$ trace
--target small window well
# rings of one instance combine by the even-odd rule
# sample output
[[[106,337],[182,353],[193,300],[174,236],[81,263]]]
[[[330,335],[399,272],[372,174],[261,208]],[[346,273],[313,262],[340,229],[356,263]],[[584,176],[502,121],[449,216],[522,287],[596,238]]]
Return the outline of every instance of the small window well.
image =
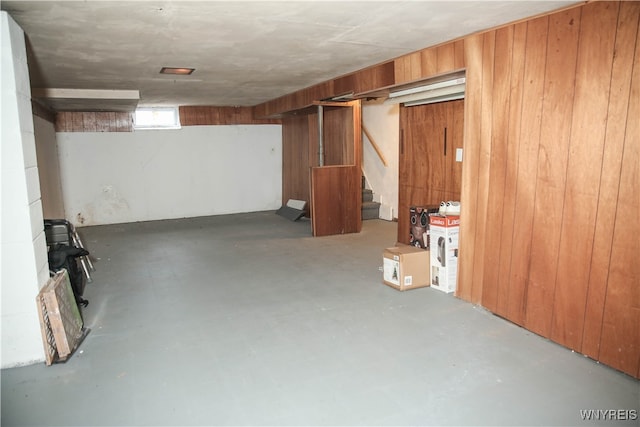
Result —
[[[134,129],[180,129],[179,112],[177,107],[144,107],[140,108],[137,108],[134,115]]]

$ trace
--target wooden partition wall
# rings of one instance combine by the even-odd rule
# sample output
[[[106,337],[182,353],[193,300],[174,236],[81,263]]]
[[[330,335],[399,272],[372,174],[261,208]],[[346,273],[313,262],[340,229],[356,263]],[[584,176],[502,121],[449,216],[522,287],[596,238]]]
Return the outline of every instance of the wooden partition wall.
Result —
[[[301,110],[293,114],[288,114],[282,119],[283,137],[283,203],[290,199],[304,200],[308,202],[308,212],[312,219],[312,231],[314,236],[359,232],[361,228],[361,113],[360,100],[346,103],[322,103],[323,141],[322,145],[323,165],[320,165],[320,156],[318,106],[312,106]]]
[[[457,297],[480,305],[534,332],[634,376],[640,377],[640,142],[640,42],[639,38],[640,2],[598,1],[506,26],[398,58],[394,62],[393,79],[396,85],[465,67],[467,82],[464,118],[464,153],[461,200],[462,207],[458,288]],[[292,105],[312,92],[294,94],[257,107],[256,111],[276,113],[280,107]],[[329,97],[336,81],[313,87]]]
[[[282,182],[282,200],[283,206],[289,199],[310,201],[310,177],[309,170],[311,166],[317,164],[313,153],[315,151],[311,144],[312,138],[310,131],[310,121],[312,117],[309,115],[293,115],[282,118],[282,147],[283,159]],[[307,206],[307,216],[310,212],[309,206]]]
[[[349,165],[335,166],[313,167],[311,171],[312,229],[313,235],[317,237],[339,234],[354,233],[361,232],[361,172],[359,166]]]
[[[470,37],[465,40],[467,86],[459,280],[458,297],[477,303],[536,333],[635,376],[640,376],[640,265],[637,258],[640,251],[640,188],[639,171],[640,127],[640,59],[638,37],[640,2],[597,2]]]
[[[319,166],[318,143],[318,117],[317,108],[303,110],[300,114],[285,115],[282,120],[283,138],[283,192],[282,197],[283,205],[290,199],[303,200],[308,202],[310,209],[311,203],[310,168]],[[335,108],[326,107],[324,115],[324,164],[328,166],[334,166],[354,163],[354,153],[352,145],[353,126],[352,111],[346,108]]]

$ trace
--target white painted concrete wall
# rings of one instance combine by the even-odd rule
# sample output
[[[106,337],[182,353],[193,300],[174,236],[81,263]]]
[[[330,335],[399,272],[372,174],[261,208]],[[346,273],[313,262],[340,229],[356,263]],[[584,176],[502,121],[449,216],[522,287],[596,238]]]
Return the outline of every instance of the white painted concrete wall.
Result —
[[[60,178],[57,145],[55,128],[54,124],[40,117],[33,115],[37,160],[41,197],[43,212],[44,217],[48,219],[60,219],[65,217]]]
[[[57,133],[61,180],[66,218],[78,226],[202,216],[278,209],[281,205],[282,183],[282,141],[280,125],[238,125],[234,126],[191,126],[176,130],[141,130],[124,133]]]
[[[398,217],[399,155],[399,105],[390,105],[384,104],[380,101],[363,102],[362,115],[362,122],[382,152],[388,164],[386,168],[364,134],[363,137],[363,168],[368,187],[374,191],[374,200],[382,203],[379,215],[381,219],[390,220]]]
[[[49,271],[37,165],[29,79],[24,34],[20,28],[6,12],[2,11],[0,15],[1,65],[1,148],[0,152],[1,202],[0,236],[1,246],[0,260],[1,294],[1,367],[4,368],[44,361],[44,353],[35,299],[39,289],[49,280]]]

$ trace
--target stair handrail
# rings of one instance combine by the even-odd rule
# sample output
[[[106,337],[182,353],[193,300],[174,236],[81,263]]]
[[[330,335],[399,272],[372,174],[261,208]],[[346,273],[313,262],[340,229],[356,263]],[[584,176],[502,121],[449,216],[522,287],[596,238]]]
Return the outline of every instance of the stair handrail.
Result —
[[[362,124],[362,129],[365,135],[374,149],[381,161],[384,166],[387,167],[388,165],[381,151],[368,131],[364,124]]]

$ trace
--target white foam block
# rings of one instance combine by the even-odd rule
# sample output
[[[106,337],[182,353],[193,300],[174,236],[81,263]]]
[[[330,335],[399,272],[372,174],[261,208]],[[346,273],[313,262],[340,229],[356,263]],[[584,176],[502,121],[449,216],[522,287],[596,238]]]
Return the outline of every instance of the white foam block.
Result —
[[[306,205],[306,201],[291,199],[289,199],[286,204],[286,206],[292,208],[300,210],[304,210]]]

